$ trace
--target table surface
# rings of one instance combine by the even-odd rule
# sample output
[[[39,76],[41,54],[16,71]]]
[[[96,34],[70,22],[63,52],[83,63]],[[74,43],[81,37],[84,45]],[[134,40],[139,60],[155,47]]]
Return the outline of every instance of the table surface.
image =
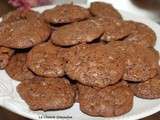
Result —
[[[5,120],[29,120],[29,119],[22,117],[11,112],[3,108],[0,108],[0,119]],[[9,5],[7,4],[7,0],[0,0],[0,16],[14,9],[15,8],[13,8]],[[153,115],[142,119],[143,120],[160,120],[160,112],[157,113]]]

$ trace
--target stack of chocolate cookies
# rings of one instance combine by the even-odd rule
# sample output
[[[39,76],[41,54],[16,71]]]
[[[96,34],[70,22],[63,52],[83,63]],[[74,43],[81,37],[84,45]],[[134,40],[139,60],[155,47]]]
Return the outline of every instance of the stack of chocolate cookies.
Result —
[[[41,110],[45,111],[50,110],[60,110],[72,107],[75,102],[80,103],[80,110],[85,113],[92,116],[100,116],[105,117],[118,116],[127,113],[132,109],[134,101],[132,97],[136,96],[145,99],[153,99],[160,98],[160,80],[159,53],[154,48],[156,40],[156,36],[153,30],[145,24],[134,21],[124,20],[120,13],[111,5],[103,2],[93,2],[88,9],[77,5],[71,4],[58,5],[53,8],[40,13],[30,10],[16,10],[11,12],[4,16],[0,26],[0,68],[5,70],[12,79],[20,81],[20,83],[17,87],[17,91],[21,97],[29,106],[30,110]]]

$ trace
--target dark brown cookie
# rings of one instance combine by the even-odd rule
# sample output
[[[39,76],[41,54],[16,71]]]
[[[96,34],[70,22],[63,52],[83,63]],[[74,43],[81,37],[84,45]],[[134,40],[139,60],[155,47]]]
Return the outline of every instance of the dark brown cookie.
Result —
[[[125,40],[126,41],[128,41],[134,44],[136,44],[140,45],[144,47],[153,47],[155,45],[156,39],[156,35],[152,29],[146,25],[142,23],[140,23],[134,22],[135,26],[136,24],[136,29],[135,29],[131,32],[133,33],[129,35]]]
[[[101,40],[109,42],[110,41],[121,40],[131,34],[131,33],[136,27],[134,23],[135,22],[129,21],[125,21],[117,19],[109,18],[110,17],[106,17],[104,18],[97,18],[97,20],[99,23],[100,24],[101,24],[104,29],[104,33],[101,37]]]
[[[125,85],[121,84],[111,85],[113,86],[108,86],[104,88],[100,89],[101,88],[95,88],[82,85],[79,84],[79,96],[80,110],[85,113],[89,115],[95,116],[99,116],[108,117],[117,116],[121,115],[130,111],[133,105],[133,94],[130,88]]]
[[[111,17],[115,19],[122,19],[122,17],[118,11],[110,4],[102,2],[93,2],[92,4],[91,2],[90,10],[91,14],[95,15],[93,16],[104,17]]]
[[[100,87],[104,87],[108,85],[116,83],[118,81],[119,81],[123,74],[124,62],[123,56],[118,53],[115,49],[108,47],[105,45],[98,43],[100,44],[90,44],[92,45],[86,44],[81,44],[76,46],[69,49],[68,52],[66,59],[67,60],[66,69],[65,68],[66,73],[72,80],[76,80],[86,85]]]
[[[81,43],[91,42],[97,38],[100,37],[100,36],[103,32],[103,27],[98,24],[97,24],[95,20],[91,19],[92,20],[87,20],[79,22],[74,23],[61,27],[54,32],[53,33],[51,38],[53,43],[61,46],[66,46],[75,45]]]
[[[18,9],[13,11],[12,11],[7,14],[3,16],[2,20],[4,21],[2,22],[12,22],[17,21],[23,19],[30,19],[31,17],[31,19],[36,17],[37,18],[41,17],[40,16],[40,14],[38,12],[30,10],[24,10]]]
[[[131,83],[129,84],[131,87],[135,95],[141,98],[148,99],[153,99],[160,98],[160,78],[159,76],[157,77],[157,76],[144,82],[138,83]]]
[[[51,30],[48,24],[46,24],[43,20],[34,18],[30,19],[22,19],[17,21],[9,22],[5,22],[0,24],[0,45],[3,46],[11,48],[28,48],[33,46],[44,41],[49,37]]]
[[[84,8],[77,5],[69,4],[65,4],[61,5],[57,5],[55,8],[44,11],[42,14],[45,20],[50,23],[56,24],[65,23],[69,23],[79,21],[87,18],[90,17],[90,14],[88,10]]]
[[[35,73],[38,75],[48,77],[54,77],[63,76],[64,74],[64,65],[65,61],[63,59],[60,54],[61,48],[55,46],[51,43],[44,43],[40,44],[32,48],[30,52],[28,53],[27,62],[28,67]]]
[[[18,85],[17,90],[20,95],[26,102],[29,106],[31,110],[45,110],[43,111],[50,110],[55,110],[64,109],[72,106],[74,102],[74,96],[75,98],[74,92],[68,80],[61,78],[44,78],[43,80],[25,81]]]
[[[129,42],[112,42],[108,44],[108,45],[119,50],[121,53],[125,55],[125,69],[123,77],[124,80],[133,81],[137,82],[140,81],[145,81],[155,76],[158,72],[158,71],[159,53],[155,50],[152,48],[146,48],[138,45],[127,43]]]
[[[14,50],[9,48],[4,47],[0,47],[0,69],[4,69],[7,65],[11,57],[14,53]]]
[[[18,53],[14,55],[9,62],[8,65],[5,70],[6,70],[6,71],[11,78],[15,80],[21,81],[33,79],[35,76],[27,67],[26,65],[27,53]]]

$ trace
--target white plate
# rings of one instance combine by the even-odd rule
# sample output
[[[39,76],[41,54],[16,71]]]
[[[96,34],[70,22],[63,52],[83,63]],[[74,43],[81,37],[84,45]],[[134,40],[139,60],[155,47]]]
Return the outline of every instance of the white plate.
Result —
[[[60,117],[68,117],[68,119],[67,120],[106,120],[107,119],[112,120],[133,120],[142,118],[153,114],[159,111],[160,111],[160,99],[150,100],[141,99],[136,97],[134,97],[134,105],[131,111],[121,116],[117,117],[104,118],[102,117],[92,117],[80,112],[78,103],[76,103],[70,108],[65,110],[57,111],[50,111],[46,112],[40,111],[32,111],[29,109],[27,104],[21,99],[16,90],[16,86],[20,83],[11,79],[6,73],[4,70],[0,70],[0,106],[1,106],[7,109],[20,115],[24,116],[28,118],[35,119],[46,119],[46,117],[52,117],[52,120],[55,116],[55,119],[60,119]],[[159,51],[160,51],[160,35],[159,30],[160,32],[160,26],[154,22],[146,18],[142,18],[132,14],[125,12],[121,12],[121,13],[125,19],[130,19],[144,23],[151,27],[156,33],[157,35],[157,40],[155,48]],[[43,7],[35,8],[34,10],[41,12],[46,9],[54,7],[55,6],[45,6]]]

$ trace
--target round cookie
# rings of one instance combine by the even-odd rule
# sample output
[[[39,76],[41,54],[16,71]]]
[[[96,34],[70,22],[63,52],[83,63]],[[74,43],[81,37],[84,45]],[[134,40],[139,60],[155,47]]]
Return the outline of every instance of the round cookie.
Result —
[[[9,62],[6,68],[7,69],[5,69],[8,74],[12,79],[20,81],[29,80],[33,79],[36,75],[35,75],[28,69],[26,65],[27,53],[18,53],[14,55],[13,56]]]
[[[64,109],[68,108],[72,106],[74,102],[74,99],[75,95],[73,90],[68,80],[61,78],[44,78],[43,80],[25,81],[19,84],[17,88],[17,90],[20,95],[29,106],[31,110],[45,110],[43,111],[52,110],[57,110]]]
[[[61,50],[62,49],[53,45],[51,44],[53,43],[43,43],[41,44],[40,44],[32,48],[30,52],[28,53],[27,60],[27,64],[30,69],[35,73],[38,75],[46,77],[60,77],[64,75],[64,66],[65,62],[63,58],[62,58],[60,54]]]
[[[89,11],[90,9],[91,14],[95,16],[102,17],[111,17],[115,19],[122,19],[122,17],[118,11],[110,4],[102,2],[92,2]]]
[[[50,23],[55,24],[69,23],[78,21],[83,20],[90,17],[90,14],[88,10],[84,8],[77,5],[69,4],[64,4],[62,5],[58,5],[54,8],[44,11],[42,14],[45,20]]]
[[[9,61],[12,55],[14,54],[14,50],[9,48],[4,47],[0,47],[0,69],[4,69],[8,64]]]
[[[4,21],[2,22],[12,22],[24,19],[25,19],[40,18],[40,14],[38,12],[31,10],[24,10],[19,9],[12,11],[7,14],[3,16],[2,20]]]
[[[35,18],[31,18],[33,19],[22,19],[17,21],[9,22],[4,22],[0,24],[0,45],[3,46],[11,48],[18,48],[22,49],[25,48],[29,48],[40,43],[44,41],[49,37],[51,30],[48,24],[46,24],[43,20]]]
[[[97,38],[100,37],[100,36],[103,32],[103,27],[98,24],[97,24],[95,20],[91,19],[90,20],[80,21],[82,22],[77,22],[61,27],[54,32],[53,33],[51,37],[53,43],[57,45],[64,46],[68,46],[75,45],[81,43],[91,42]]]
[[[110,17],[107,17],[103,18],[99,18],[96,20],[100,23],[98,24],[101,24],[104,29],[104,33],[101,37],[101,40],[108,42],[117,40],[121,40],[131,34],[132,31],[136,28],[135,24],[131,21],[125,21],[117,19],[109,18]]]
[[[108,85],[113,84],[119,81],[123,74],[124,66],[124,60],[123,55],[120,55],[119,52],[114,49],[103,44],[99,44],[101,43],[97,44],[81,44],[77,46],[73,47],[69,49],[65,59],[67,61],[65,69],[66,74],[73,80],[76,80],[83,84],[91,86],[100,87],[104,87]]]
[[[142,23],[140,23],[134,22],[135,26],[136,24],[136,29],[134,29],[130,35],[124,40],[130,42],[133,44],[140,45],[144,47],[153,47],[155,45],[156,39],[156,35],[152,29],[146,25]]]
[[[138,83],[132,83],[128,84],[130,85],[132,90],[136,96],[141,98],[148,99],[153,99],[160,98],[160,77],[158,76],[155,77],[144,82]]]
[[[152,49],[150,49],[135,45],[133,45],[127,48],[127,52],[128,56],[127,59],[125,63],[126,63],[125,70],[123,77],[124,80],[133,81],[137,82],[140,81],[145,81],[155,76],[158,72],[158,65],[159,59],[158,54],[155,54]]]
[[[144,81],[145,81],[155,76],[158,72],[159,53],[155,50],[152,48],[148,48],[133,44],[131,44],[127,42],[109,42],[111,43],[107,44],[113,48],[116,48],[120,53],[125,55],[125,68],[123,78],[124,80],[137,82]]]
[[[100,89],[101,88],[95,88],[87,86],[81,85],[80,84],[78,85],[79,89],[79,96],[80,110],[85,113],[92,116],[110,117],[117,116],[121,115],[130,111],[133,105],[133,93],[130,88],[125,85],[121,84],[117,84]]]

